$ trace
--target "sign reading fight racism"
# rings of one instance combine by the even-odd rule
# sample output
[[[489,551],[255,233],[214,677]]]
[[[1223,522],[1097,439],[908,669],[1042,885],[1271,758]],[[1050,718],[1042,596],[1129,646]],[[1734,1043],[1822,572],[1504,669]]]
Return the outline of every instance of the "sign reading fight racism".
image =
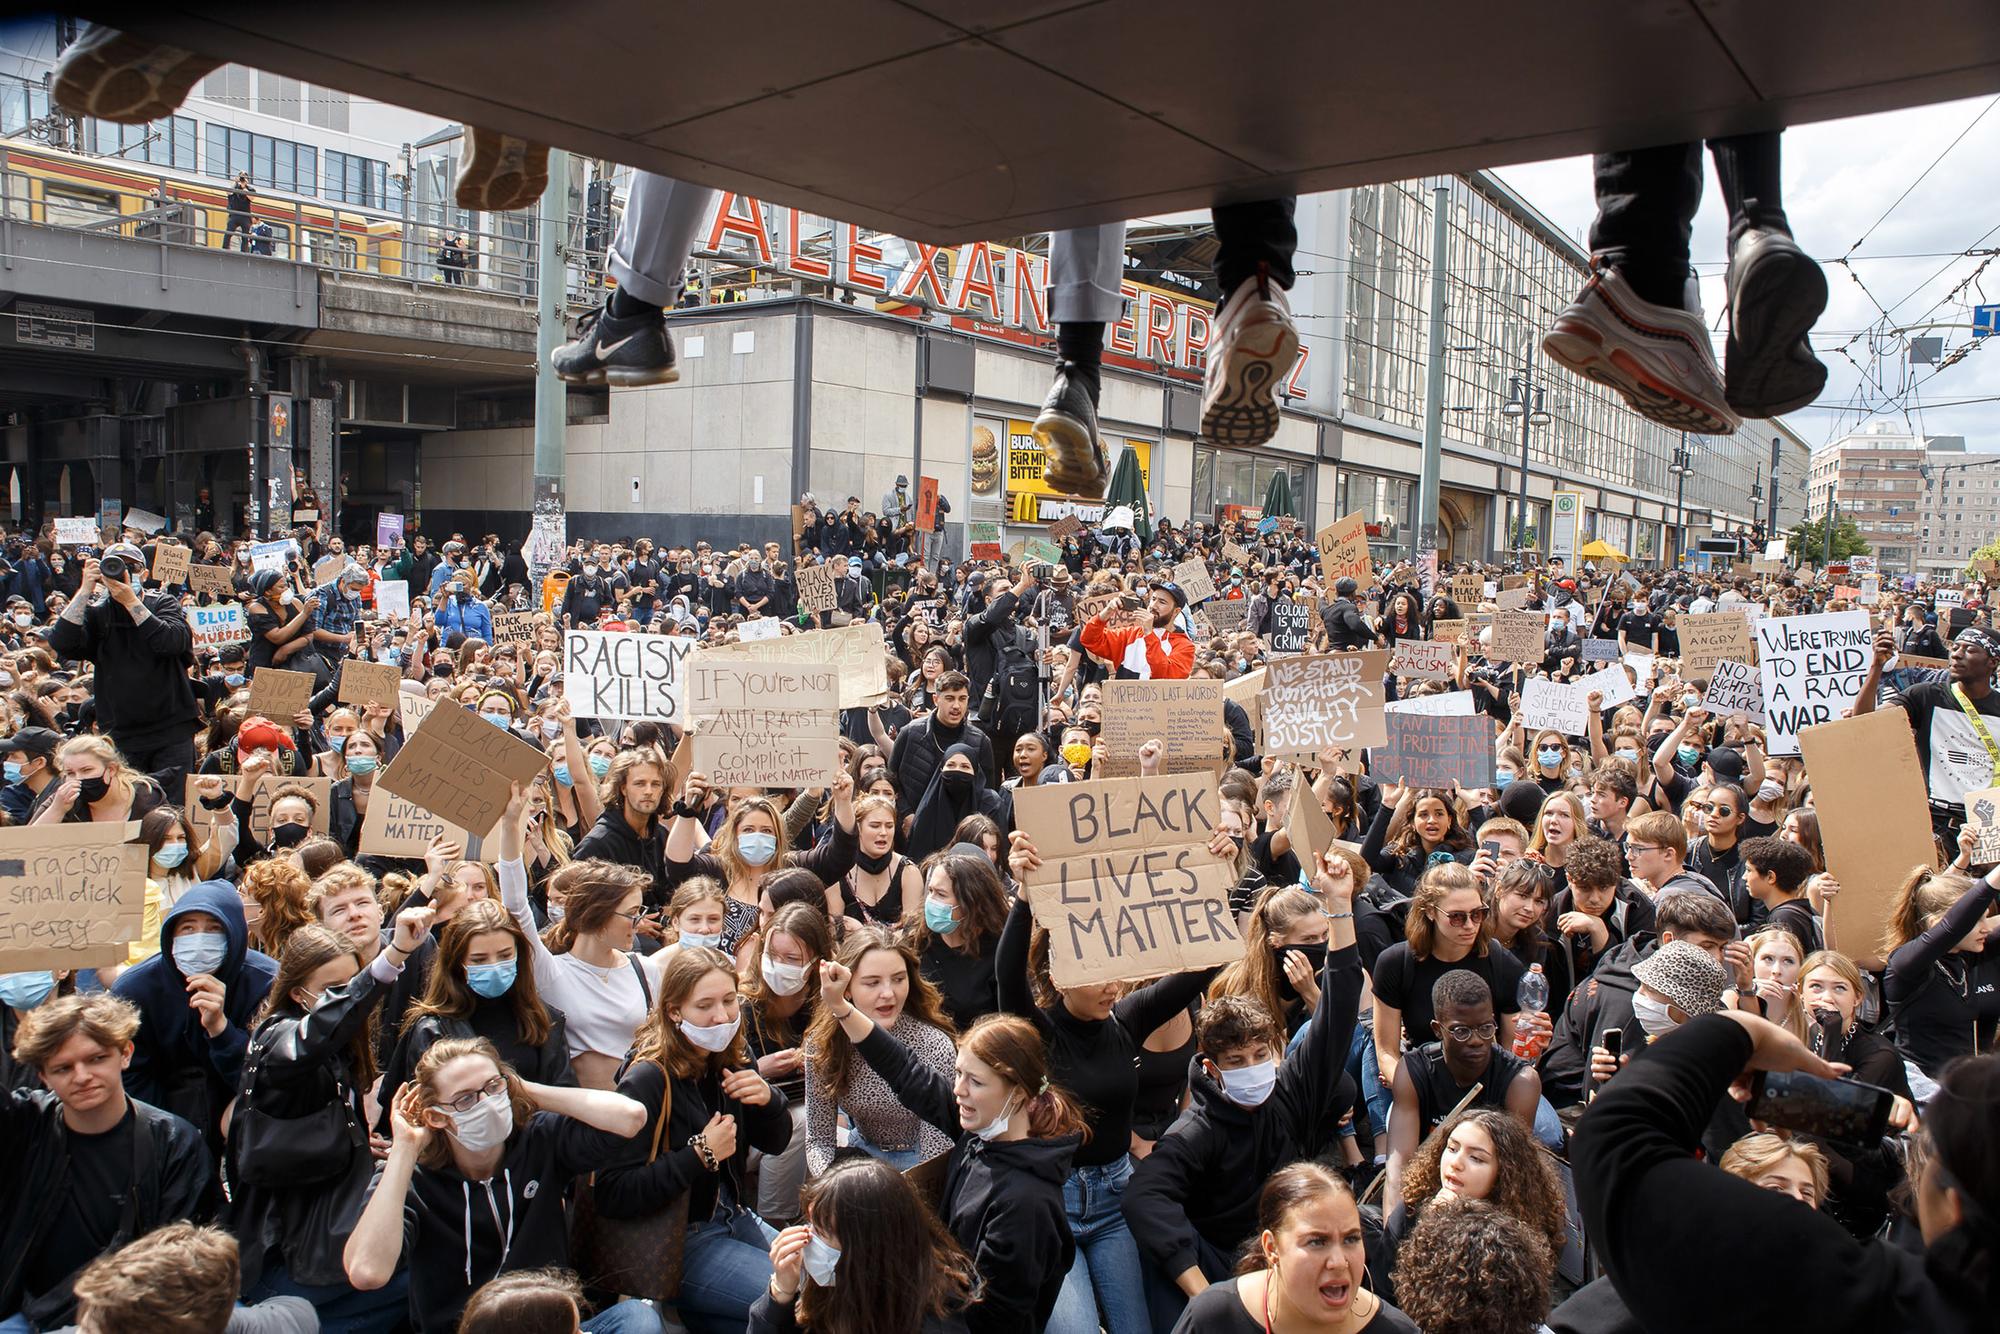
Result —
[[[837,730],[840,686],[837,672],[827,665],[801,661],[742,662],[716,658],[706,653],[696,655],[687,667],[687,710],[695,735],[692,765],[718,790],[739,786],[824,787],[832,785],[840,765]]]
[[[680,724],[684,717],[686,661],[697,642],[688,637],[579,630],[564,633],[563,694],[576,718],[616,718]]]
[[[1016,823],[1032,837],[1042,865],[1026,873],[1024,886],[1037,921],[1049,930],[1051,976],[1059,988],[1139,978],[1227,964],[1243,956],[1243,943],[1226,897],[1235,877],[1232,865],[1207,850],[1215,828],[1217,795],[1207,775],[1162,775],[1021,788],[1015,794]]]
[[[1357,753],[1362,748],[1386,742],[1382,680],[1389,654],[1372,651],[1274,660],[1266,666],[1266,687],[1261,697],[1265,755],[1312,757],[1327,749]]]
[[[1393,651],[1390,671],[1399,678],[1426,680],[1451,680],[1455,674],[1456,646],[1447,642],[1404,639],[1397,642]]]
[[[145,904],[147,852],[136,823],[82,823],[0,828],[0,972],[50,971],[122,964],[140,932]]]
[[[1871,655],[1870,620],[1867,612],[1853,611],[1760,620],[1756,625],[1763,695],[1768,718],[1766,751],[1772,755],[1799,755],[1798,734],[1804,727],[1841,718],[1857,695]]]

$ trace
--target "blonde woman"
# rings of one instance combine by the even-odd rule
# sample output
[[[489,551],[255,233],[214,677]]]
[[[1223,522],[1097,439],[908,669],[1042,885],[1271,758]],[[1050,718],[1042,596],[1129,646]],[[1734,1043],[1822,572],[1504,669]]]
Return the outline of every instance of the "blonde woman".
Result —
[[[1209,1000],[1240,995],[1260,1002],[1266,1013],[1282,1019],[1288,1037],[1296,1033],[1319,1000],[1318,975],[1325,962],[1330,923],[1323,914],[1321,901],[1298,887],[1270,887],[1258,899],[1244,934],[1245,957],[1225,968],[1208,988]]]
[[[1829,1167],[1825,1155],[1812,1143],[1763,1132],[1749,1134],[1731,1144],[1720,1160],[1721,1170],[1758,1186],[1784,1194],[1815,1210],[1824,1206],[1829,1194]]]
[[[61,777],[30,822],[34,824],[97,822],[125,822],[139,820],[165,802],[163,794],[148,776],[130,769],[109,738],[85,734],[63,742],[55,751],[56,768]]]
[[[750,961],[750,952],[744,948],[758,921],[759,881],[765,872],[793,865],[810,871],[825,884],[835,884],[854,865],[856,820],[852,775],[843,768],[833,785],[833,824],[827,837],[811,850],[791,851],[782,810],[768,797],[759,796],[737,804],[705,850],[700,846],[704,827],[698,813],[706,808],[710,787],[705,774],[692,771],[687,777],[665,843],[665,862],[677,879],[709,875],[725,884],[730,898],[720,948],[738,958],[740,967]]]
[[[1751,952],[1753,983],[1751,988],[1736,992],[1735,1007],[1759,1014],[1805,1041],[1807,1035],[1806,1007],[1800,1003],[1802,952],[1796,937],[1783,928],[1770,928],[1749,936],[1745,942]]]

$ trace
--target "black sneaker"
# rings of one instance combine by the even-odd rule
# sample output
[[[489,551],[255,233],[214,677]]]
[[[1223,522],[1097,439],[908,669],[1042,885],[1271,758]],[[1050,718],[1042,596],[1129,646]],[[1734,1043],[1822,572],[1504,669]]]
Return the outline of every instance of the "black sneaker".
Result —
[[[1824,387],[1828,373],[1811,349],[1808,334],[1828,302],[1827,282],[1819,265],[1782,231],[1753,229],[1745,231],[1731,247],[1727,280],[1730,322],[1725,359],[1725,388],[1728,404],[1745,417],[1769,418],[1812,404]]]
[[[1096,409],[1097,381],[1070,362],[1059,360],[1053,384],[1033,425],[1034,435],[1045,451],[1044,480],[1049,486],[1065,494],[1094,499],[1102,497],[1110,471],[1098,431]]]
[[[610,314],[608,297],[605,306],[580,318],[573,340],[551,351],[551,364],[566,383],[628,387],[672,383],[679,379],[672,342],[659,314],[647,314],[621,319]]]

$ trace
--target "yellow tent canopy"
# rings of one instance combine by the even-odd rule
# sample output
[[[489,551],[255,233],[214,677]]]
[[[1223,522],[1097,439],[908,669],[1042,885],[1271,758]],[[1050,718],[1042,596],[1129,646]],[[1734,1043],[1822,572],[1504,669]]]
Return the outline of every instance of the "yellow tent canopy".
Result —
[[[1603,560],[1619,563],[1628,562],[1630,558],[1625,554],[1612,547],[1601,539],[1595,539],[1578,550],[1576,554],[1578,559]]]

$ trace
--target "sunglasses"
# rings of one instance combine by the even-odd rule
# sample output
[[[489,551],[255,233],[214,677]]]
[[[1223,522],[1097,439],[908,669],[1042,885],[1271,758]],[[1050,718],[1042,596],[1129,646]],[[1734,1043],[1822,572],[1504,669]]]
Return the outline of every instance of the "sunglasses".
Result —
[[[1477,926],[1483,924],[1488,914],[1488,909],[1484,906],[1470,910],[1453,910],[1442,912],[1440,916],[1444,924],[1453,928],[1462,928],[1468,926]]]
[[[463,1092],[448,1101],[441,1101],[438,1105],[452,1112],[461,1113],[469,1112],[484,1099],[498,1094],[507,1088],[507,1081],[504,1075],[496,1075],[479,1088]]]

